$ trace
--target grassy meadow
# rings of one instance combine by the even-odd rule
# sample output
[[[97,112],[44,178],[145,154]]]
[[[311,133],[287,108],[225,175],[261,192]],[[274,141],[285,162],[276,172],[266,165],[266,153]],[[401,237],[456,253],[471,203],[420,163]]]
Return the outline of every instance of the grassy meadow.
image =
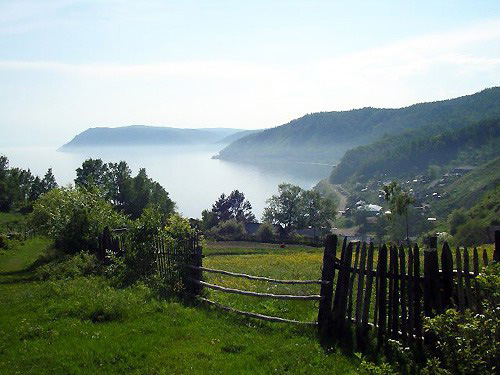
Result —
[[[34,238],[7,250],[0,255],[0,374],[7,374],[197,374],[223,373],[228,374],[300,374],[323,373],[342,374],[357,373],[358,358],[347,357],[334,350],[321,347],[317,339],[315,329],[257,321],[198,306],[187,306],[176,301],[158,301],[144,284],[122,289],[113,289],[105,279],[97,276],[56,279],[41,281],[36,270],[37,260],[50,243],[47,239]],[[321,257],[321,249],[290,249],[280,254],[269,254],[272,249],[267,248],[268,254],[232,256],[207,256],[205,265],[284,278],[318,277]],[[314,320],[316,312],[315,302],[307,302],[294,308],[285,305],[270,306],[268,313]],[[248,247],[244,245],[234,251],[249,252]],[[297,294],[311,291],[298,289]],[[249,300],[245,308],[256,301]]]

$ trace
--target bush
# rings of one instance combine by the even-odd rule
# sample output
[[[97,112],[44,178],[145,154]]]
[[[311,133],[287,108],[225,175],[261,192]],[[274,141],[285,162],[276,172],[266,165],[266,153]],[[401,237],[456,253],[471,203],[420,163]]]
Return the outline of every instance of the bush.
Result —
[[[66,256],[58,260],[43,265],[37,268],[36,273],[37,277],[41,280],[48,280],[71,279],[78,277],[93,275],[98,273],[99,269],[99,262],[95,256],[86,252],[82,252],[74,256]]]
[[[435,353],[440,360],[442,368],[454,374],[498,374],[498,366],[500,335],[500,315],[497,308],[500,304],[500,265],[494,264],[489,266],[485,274],[478,277],[479,288],[482,304],[482,314],[477,314],[467,309],[463,315],[452,309],[447,310],[444,314],[426,320],[425,325],[426,330],[436,336]]]
[[[92,191],[81,188],[57,188],[43,195],[35,202],[33,211],[30,217],[31,224],[45,234],[49,235],[54,239],[56,247],[68,254],[75,254],[80,251],[96,252],[98,248],[98,239],[105,226],[116,227],[127,226],[128,220],[125,216],[113,210],[112,206],[101,197],[98,191]]]
[[[263,242],[269,242],[273,240],[275,238],[276,234],[275,230],[272,224],[271,224],[267,222],[263,222],[259,227],[256,233],[258,239]]]
[[[212,231],[217,239],[224,240],[239,240],[243,239],[246,233],[244,227],[243,223],[239,222],[234,219],[224,221],[218,224]]]
[[[483,244],[487,242],[488,240],[486,228],[481,222],[477,220],[471,219],[471,220],[459,227],[455,236],[459,244],[465,246],[470,246]]]

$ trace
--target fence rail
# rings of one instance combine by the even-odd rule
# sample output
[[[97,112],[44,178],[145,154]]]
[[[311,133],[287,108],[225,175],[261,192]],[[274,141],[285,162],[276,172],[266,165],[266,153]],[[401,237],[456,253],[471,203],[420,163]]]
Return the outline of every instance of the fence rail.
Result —
[[[476,278],[490,262],[486,249],[481,253],[482,269],[478,249],[458,248],[453,252],[445,242],[439,251],[436,237],[431,237],[427,248],[423,250],[416,245],[411,247],[382,245],[377,251],[372,243],[348,242],[346,237],[339,248],[337,235],[328,235],[325,241],[321,280],[282,280],[204,267],[202,248],[196,235],[181,244],[173,244],[159,237],[151,245],[154,250],[157,269],[161,275],[178,277],[186,286],[188,294],[207,304],[241,315],[273,322],[317,325],[321,336],[341,339],[353,329],[359,342],[365,341],[369,330],[376,330],[378,345],[384,345],[389,338],[401,340],[405,344],[422,342],[424,338],[422,324],[424,316],[432,316],[444,312],[446,308],[454,307],[463,312],[467,308],[481,313],[481,299]],[[210,300],[201,296],[203,288],[252,297],[285,300],[308,300],[319,301],[317,322],[306,322],[239,310]],[[270,294],[230,288],[203,281],[203,272],[220,274],[268,283],[297,285],[312,284],[320,285],[320,295]],[[100,239],[102,249],[116,249],[123,252],[125,244],[122,240],[112,237],[108,228]],[[500,262],[500,231],[496,231],[493,261]]]

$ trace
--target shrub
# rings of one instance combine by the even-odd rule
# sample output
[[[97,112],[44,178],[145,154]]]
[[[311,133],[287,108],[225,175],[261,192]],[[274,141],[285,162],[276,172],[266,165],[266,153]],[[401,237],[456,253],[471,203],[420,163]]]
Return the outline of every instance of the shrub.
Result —
[[[246,234],[243,223],[237,221],[233,219],[221,222],[212,230],[214,234],[217,239],[226,240],[241,240]]]
[[[274,228],[272,224],[267,222],[263,222],[259,227],[256,233],[258,239],[263,242],[269,242],[273,240],[276,235],[275,229]]]
[[[464,246],[469,246],[478,245],[486,243],[488,239],[486,231],[486,227],[479,220],[472,219],[467,222],[458,228],[455,238],[458,240],[458,243]]]
[[[42,232],[54,238],[56,247],[69,254],[74,254],[80,251],[86,251],[95,252],[98,248],[98,238],[105,226],[116,227],[126,226],[128,221],[125,216],[113,210],[112,206],[101,197],[98,191],[70,188],[57,188],[43,195],[35,202],[33,211],[30,218],[31,224]]]
[[[92,275],[98,273],[99,269],[99,264],[97,258],[93,255],[86,252],[82,252],[73,256],[66,256],[60,259],[43,265],[37,268],[36,273],[37,277],[41,280],[73,279],[73,278]]]
[[[444,313],[425,321],[425,329],[436,336],[435,352],[440,359],[442,368],[454,374],[495,374],[498,370],[498,363],[500,335],[500,316],[497,309],[500,304],[500,265],[492,264],[483,275],[478,276],[479,289],[482,303],[482,314],[477,314],[467,309],[463,315],[451,308]]]

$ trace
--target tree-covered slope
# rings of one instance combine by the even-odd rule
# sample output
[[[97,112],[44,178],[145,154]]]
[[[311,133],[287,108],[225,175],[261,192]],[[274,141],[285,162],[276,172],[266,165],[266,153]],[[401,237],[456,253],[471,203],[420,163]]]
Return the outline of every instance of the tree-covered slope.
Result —
[[[452,183],[445,188],[442,194],[442,198],[434,204],[436,212],[441,216],[445,216],[453,210],[461,208],[468,208],[472,207],[487,194],[489,197],[492,193],[496,198],[497,202],[500,201],[498,186],[500,186],[500,155],[492,160],[481,165]],[[489,198],[490,202],[494,200]],[[488,210],[493,209],[490,206]]]
[[[339,160],[346,150],[355,146],[372,143],[387,134],[396,134],[425,127],[432,128],[460,127],[476,121],[491,118],[500,118],[500,87],[494,87],[468,96],[442,101],[418,104],[399,109],[384,109],[368,108],[339,112],[325,112],[309,114],[286,124],[244,137],[232,143],[220,152],[219,157],[225,159],[270,159],[314,161],[333,163]]]
[[[448,130],[441,130],[434,127],[428,127],[394,136],[388,136],[369,145],[361,146],[352,149],[347,152],[332,172],[330,179],[332,183],[342,183],[348,180],[365,180],[382,176],[399,177],[409,177],[424,172],[431,165],[445,165],[453,161],[464,163],[480,163],[494,158],[500,154],[500,118],[492,120],[486,120],[463,127],[447,126]]]
[[[127,126],[114,128],[102,127],[92,128],[88,129],[74,137],[70,142],[61,147],[67,149],[82,147],[114,146],[153,145],[174,145],[205,144],[214,143],[241,131],[241,129],[218,128],[210,129],[185,129],[165,127],[137,125]]]

